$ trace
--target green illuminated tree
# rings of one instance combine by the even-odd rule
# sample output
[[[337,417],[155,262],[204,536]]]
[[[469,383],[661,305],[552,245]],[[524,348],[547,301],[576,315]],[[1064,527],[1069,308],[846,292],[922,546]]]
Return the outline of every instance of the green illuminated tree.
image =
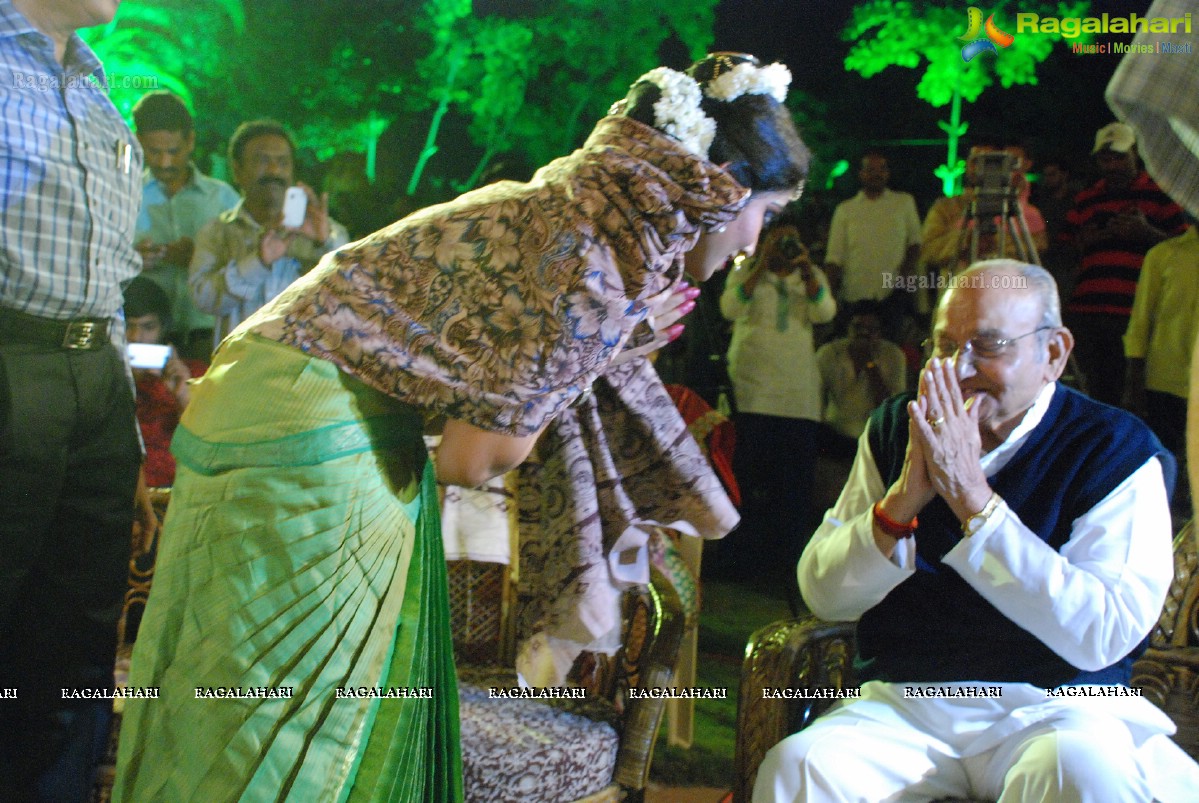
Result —
[[[711,44],[716,2],[712,0],[563,0],[538,20],[536,29],[538,70],[530,84],[524,109],[513,121],[514,135],[531,164],[541,164],[576,147],[598,117],[603,116],[612,102],[624,96],[633,79],[660,64],[658,49],[666,40],[675,40],[690,60],[702,57]]]
[[[229,51],[233,42],[245,32],[245,14],[241,0],[124,0],[111,23],[81,31],[81,35],[101,58],[109,78],[111,99],[126,118],[130,117],[132,107],[143,94],[154,89],[172,90],[194,107],[193,87],[223,84],[220,54]]]
[[[470,118],[470,137],[483,152],[464,187],[474,186],[493,157],[511,145],[508,129],[513,118],[524,102],[525,84],[531,71],[532,61],[525,58],[532,45],[532,30],[522,22],[498,17],[477,17],[471,14],[471,0],[427,0],[420,27],[427,30],[434,49],[417,64],[417,76],[433,109],[427,135],[405,192],[414,195],[424,169],[438,149],[436,142],[444,116],[454,107]]]
[[[374,181],[379,138],[389,125],[414,105],[407,96],[414,91],[414,66],[427,45],[427,37],[411,23],[421,5],[411,0],[375,0],[371,3],[297,3],[293,0],[256,0],[247,6],[248,38],[239,49],[223,54],[227,73],[237,88],[211,107],[214,123],[227,134],[241,121],[258,117],[274,117],[290,127],[304,156],[324,162],[339,153],[365,154],[365,177]]]
[[[1010,45],[994,53],[980,53],[967,62],[963,55],[964,42],[958,38],[968,31],[966,5],[956,2],[923,2],[871,0],[856,7],[841,37],[853,43],[844,66],[868,78],[891,66],[923,69],[916,94],[934,107],[951,106],[950,119],[939,124],[947,135],[947,161],[936,170],[946,195],[954,194],[965,164],[957,156],[959,138],[967,131],[967,124],[961,119],[961,102],[972,102],[998,79],[1002,87],[1037,83],[1036,67],[1047,58],[1060,35],[1023,32],[1015,36]],[[1015,10],[1059,17],[1084,17],[1091,4],[1086,0],[1051,5],[1022,1]],[[1006,33],[1015,33],[1014,14],[1004,14],[1005,1],[986,6],[986,14],[993,13],[996,25]],[[1088,41],[1084,36],[1071,41]]]
[[[452,183],[457,191],[473,187],[483,179],[499,155],[514,156],[533,166],[542,164],[574,147],[613,101],[623,96],[630,82],[659,63],[658,46],[675,37],[694,59],[702,55],[711,42],[715,0],[564,0],[536,4],[536,12],[515,15],[479,14],[468,0],[430,0],[424,5],[433,47],[418,67],[433,120],[420,155],[427,161],[436,151],[437,126],[449,110],[463,116],[479,155],[469,176]],[[419,169],[408,187],[411,194],[420,178]]]
[[[362,177],[373,179],[376,165],[381,176],[372,201],[381,209],[406,188],[417,196],[404,205],[434,201],[502,174],[517,176],[573,149],[636,76],[660,64],[659,48],[669,41],[680,61],[701,56],[711,42],[716,0],[384,0],[313,3],[274,0],[125,0],[114,23],[85,33],[114,77],[153,75],[158,87],[178,92],[195,110],[201,151],[216,151],[239,122],[256,117],[277,117],[295,132],[305,168],[310,170],[340,154],[337,170],[345,187],[356,163]],[[126,114],[147,86],[113,88],[113,99]]]

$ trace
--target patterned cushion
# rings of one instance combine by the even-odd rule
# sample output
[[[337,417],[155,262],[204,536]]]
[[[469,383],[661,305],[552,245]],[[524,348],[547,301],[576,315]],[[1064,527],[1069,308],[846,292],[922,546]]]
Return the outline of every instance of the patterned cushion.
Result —
[[[517,683],[514,670],[459,667],[460,721],[466,803],[563,803],[598,793],[612,782],[618,746],[615,711],[607,701],[590,697],[585,700],[553,700],[489,698],[490,687],[512,689]]]

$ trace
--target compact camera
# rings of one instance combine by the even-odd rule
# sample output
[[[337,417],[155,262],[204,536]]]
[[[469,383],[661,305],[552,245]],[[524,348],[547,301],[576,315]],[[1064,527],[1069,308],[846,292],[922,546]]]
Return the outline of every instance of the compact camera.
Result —
[[[805,256],[805,250],[803,245],[797,237],[788,235],[781,238],[778,242],[778,249],[780,254],[792,263],[797,262]]]

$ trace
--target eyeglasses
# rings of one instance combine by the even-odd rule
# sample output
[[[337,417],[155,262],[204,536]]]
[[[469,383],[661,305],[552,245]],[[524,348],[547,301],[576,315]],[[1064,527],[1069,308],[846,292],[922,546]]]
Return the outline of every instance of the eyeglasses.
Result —
[[[932,339],[925,339],[921,345],[926,359],[935,355],[941,358],[947,358],[951,357],[960,350],[964,355],[968,354],[977,359],[993,359],[999,356],[1012,344],[1022,339],[1055,327],[1043,326],[1030,332],[1011,338],[1000,338],[988,336],[980,336],[972,338],[960,346],[951,341],[947,340],[936,342]]]

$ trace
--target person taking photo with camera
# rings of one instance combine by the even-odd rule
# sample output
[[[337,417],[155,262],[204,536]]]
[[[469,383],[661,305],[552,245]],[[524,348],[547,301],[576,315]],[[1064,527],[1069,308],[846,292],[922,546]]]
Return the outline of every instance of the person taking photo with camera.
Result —
[[[785,215],[761,237],[756,255],[740,264],[730,276],[720,302],[722,315],[734,324],[728,358],[736,405],[735,427],[738,436],[733,466],[743,498],[742,523],[733,539],[727,568],[734,574],[757,570],[747,560],[783,567],[794,565],[805,538],[815,453],[813,446],[821,417],[821,384],[815,357],[813,325],[832,321],[837,309],[824,272],[812,262],[793,221]],[[781,578],[791,589],[795,584],[793,571]]]
[[[181,357],[174,346],[168,344],[164,336],[172,325],[170,298],[162,288],[149,278],[139,276],[134,278],[124,290],[124,304],[130,359],[136,391],[136,414],[146,452],[144,467],[146,482],[149,487],[165,487],[173,485],[175,474],[175,461],[170,452],[170,444],[181,417],[190,400],[190,380],[204,374],[208,366],[206,362]]]

